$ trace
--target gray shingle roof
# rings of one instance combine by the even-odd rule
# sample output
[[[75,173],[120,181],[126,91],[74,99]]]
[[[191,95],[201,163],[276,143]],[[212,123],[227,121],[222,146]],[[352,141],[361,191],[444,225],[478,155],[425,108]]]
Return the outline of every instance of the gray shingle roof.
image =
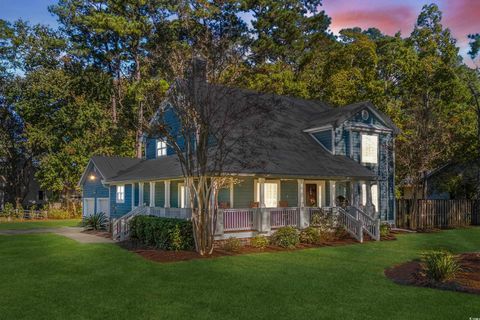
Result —
[[[394,133],[398,130],[391,120],[377,109],[369,102],[362,102],[342,107],[334,108],[323,102],[269,94],[265,94],[243,89],[228,88],[228,94],[219,95],[218,101],[226,108],[233,108],[240,103],[247,103],[252,100],[256,105],[267,104],[271,107],[268,117],[257,130],[255,136],[264,138],[266,144],[254,145],[248,153],[244,150],[238,150],[231,155],[228,163],[224,169],[225,173],[240,174],[251,174],[276,177],[339,179],[349,178],[356,179],[374,179],[375,174],[360,164],[345,156],[339,155],[333,155],[320,146],[309,134],[302,132],[306,129],[330,124],[336,126],[348,119],[364,108],[368,108],[376,113]],[[168,156],[150,160],[115,157],[106,157],[96,156],[91,159],[108,182],[144,181],[179,178],[183,176],[177,156]],[[214,86],[206,84],[205,88],[221,91],[223,87]]]
[[[142,159],[125,157],[109,156],[92,156],[91,160],[102,175],[104,179],[109,180],[114,177],[118,175],[122,171],[131,168],[137,165],[143,161]]]

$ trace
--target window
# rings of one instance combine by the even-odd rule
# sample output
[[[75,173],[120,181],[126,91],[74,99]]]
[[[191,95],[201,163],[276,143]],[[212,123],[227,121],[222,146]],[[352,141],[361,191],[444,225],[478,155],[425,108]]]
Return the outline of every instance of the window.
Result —
[[[376,135],[372,135],[362,134],[361,137],[361,159],[362,163],[378,164],[378,136]]]
[[[157,153],[156,151],[157,157],[168,155],[167,154],[167,145],[165,141],[163,140],[157,140],[156,143],[156,147]]]
[[[264,195],[265,197],[265,206],[269,208],[278,206],[279,183],[275,182],[266,182],[264,183],[265,191]],[[260,199],[260,185],[257,181],[256,190],[256,198],[258,202]]]
[[[125,199],[125,189],[124,185],[118,185],[116,188],[116,202],[119,203],[124,203]]]

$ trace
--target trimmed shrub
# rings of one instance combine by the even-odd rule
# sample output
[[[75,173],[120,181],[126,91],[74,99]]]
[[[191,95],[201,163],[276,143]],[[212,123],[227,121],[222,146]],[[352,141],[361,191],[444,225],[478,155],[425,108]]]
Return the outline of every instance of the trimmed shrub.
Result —
[[[256,248],[263,249],[267,247],[269,243],[269,239],[266,237],[258,235],[252,238],[251,238],[250,242],[251,246],[252,246]]]
[[[70,213],[66,210],[51,208],[47,211],[47,218],[50,219],[67,219],[71,218],[71,217]]]
[[[8,217],[13,217],[14,213],[15,215],[15,210],[13,204],[8,202],[6,203],[5,204],[2,213],[3,216]]]
[[[430,280],[442,282],[453,279],[460,270],[460,266],[455,256],[449,252],[439,250],[441,251],[433,251],[427,252],[422,255],[423,265],[424,270],[427,276]]]
[[[298,230],[291,226],[285,226],[287,227],[282,227],[280,228],[272,235],[271,240],[272,243],[281,247],[288,248],[293,248],[300,243],[300,238]]]
[[[232,252],[239,252],[242,247],[243,247],[242,243],[239,239],[234,237],[231,237],[224,241],[223,248],[224,250]]]
[[[385,237],[389,235],[391,231],[391,227],[390,224],[386,223],[382,223],[380,226],[380,235],[383,237]]]
[[[311,226],[301,230],[300,235],[300,242],[303,243],[312,244],[316,244],[320,242],[321,238],[320,230],[318,228],[312,227]]]
[[[139,215],[133,218],[130,222],[130,237],[137,240],[146,245],[165,250],[192,250],[194,247],[194,242],[192,225],[191,221],[179,219]]]
[[[95,213],[89,216],[83,218],[83,227],[87,230],[106,230],[106,229],[108,222],[108,218],[105,213],[101,212],[99,213]]]

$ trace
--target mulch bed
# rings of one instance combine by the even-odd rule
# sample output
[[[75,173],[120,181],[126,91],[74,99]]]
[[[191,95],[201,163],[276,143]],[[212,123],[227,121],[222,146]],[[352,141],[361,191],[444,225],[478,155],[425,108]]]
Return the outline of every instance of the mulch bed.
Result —
[[[480,294],[480,253],[465,253],[458,256],[459,262],[461,266],[461,270],[454,279],[443,283],[437,282],[433,282],[427,278],[423,271],[422,266],[420,261],[412,261],[401,264],[385,270],[385,275],[396,283],[404,285],[409,285],[423,287],[427,287],[439,289],[465,292],[467,293]]]
[[[162,263],[185,261],[197,259],[208,259],[226,256],[231,256],[254,253],[279,252],[302,250],[306,249],[324,247],[331,247],[355,244],[360,244],[353,238],[348,236],[343,238],[317,244],[299,244],[296,248],[291,249],[270,245],[263,249],[256,248],[249,245],[244,246],[237,252],[227,251],[220,248],[215,248],[211,256],[202,256],[194,251],[171,251],[161,250],[146,246],[134,240],[129,240],[117,243],[119,246],[125,249],[133,252],[149,260]],[[386,237],[382,237],[381,241],[396,240],[394,233]],[[363,241],[367,242],[372,240],[367,238]]]

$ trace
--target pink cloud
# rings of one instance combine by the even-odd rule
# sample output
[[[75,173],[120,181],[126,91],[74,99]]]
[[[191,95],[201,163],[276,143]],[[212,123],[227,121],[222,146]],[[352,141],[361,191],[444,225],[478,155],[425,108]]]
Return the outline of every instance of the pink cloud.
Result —
[[[406,6],[392,6],[390,7],[382,7],[371,9],[357,9],[351,8],[344,11],[330,12],[332,13],[327,12],[332,18],[332,22],[331,27],[332,31],[337,32],[343,28],[350,27],[360,27],[365,29],[371,27],[375,27],[379,29],[383,32],[392,35],[399,31],[407,32],[411,30],[417,13],[410,7]]]

